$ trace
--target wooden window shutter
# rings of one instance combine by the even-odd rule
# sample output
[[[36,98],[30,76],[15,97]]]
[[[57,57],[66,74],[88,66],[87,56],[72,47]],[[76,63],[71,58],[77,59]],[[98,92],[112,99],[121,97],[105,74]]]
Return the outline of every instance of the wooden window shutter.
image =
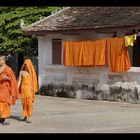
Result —
[[[62,46],[62,40],[60,39],[53,39],[52,42],[52,64],[61,64],[61,58],[62,50],[61,52]]]

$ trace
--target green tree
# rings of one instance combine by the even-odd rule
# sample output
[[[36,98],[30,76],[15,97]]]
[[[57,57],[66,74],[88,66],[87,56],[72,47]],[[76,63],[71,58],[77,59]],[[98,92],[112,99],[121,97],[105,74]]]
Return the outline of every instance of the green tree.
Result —
[[[26,26],[39,20],[42,18],[43,18],[50,15],[52,11],[55,11],[60,9],[62,7],[0,7],[0,51],[11,53],[23,53],[29,55],[37,55],[37,38],[33,36],[28,36],[23,34],[22,30],[20,27],[20,20],[23,19]]]

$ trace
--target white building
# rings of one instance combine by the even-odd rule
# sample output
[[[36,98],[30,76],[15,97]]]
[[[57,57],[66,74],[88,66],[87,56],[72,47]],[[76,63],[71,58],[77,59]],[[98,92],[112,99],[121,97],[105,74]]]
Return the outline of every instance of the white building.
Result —
[[[112,85],[115,84],[120,86],[122,85],[134,88],[134,83],[137,88],[139,94],[140,74],[140,67],[139,63],[135,63],[136,59],[140,61],[140,51],[137,55],[133,53],[133,47],[129,49],[129,55],[131,62],[132,67],[127,71],[119,73],[110,72],[107,66],[99,67],[68,67],[63,65],[63,42],[68,41],[87,40],[105,38],[111,38],[115,35],[117,37],[124,36],[128,33],[132,33],[135,31],[139,31],[140,27],[140,7],[67,7],[43,19],[39,20],[39,21],[28,26],[23,29],[25,33],[29,35],[36,35],[38,38],[39,65],[38,75],[39,81],[39,86],[51,84],[55,85],[59,85],[63,84],[68,85],[86,85],[90,87],[96,84],[96,89],[104,90],[106,86],[108,91],[108,85]],[[78,97],[78,91],[77,94]]]

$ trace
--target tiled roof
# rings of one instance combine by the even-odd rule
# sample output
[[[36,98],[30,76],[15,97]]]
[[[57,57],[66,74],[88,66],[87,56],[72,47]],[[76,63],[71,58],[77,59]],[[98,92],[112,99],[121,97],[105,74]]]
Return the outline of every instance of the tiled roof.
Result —
[[[36,34],[40,32],[56,32],[61,31],[76,30],[81,29],[79,30],[88,29],[99,29],[106,28],[121,27],[138,25],[139,27],[140,23],[140,7],[68,7],[59,12],[58,10],[58,12],[43,19],[24,28],[23,31],[29,34]]]

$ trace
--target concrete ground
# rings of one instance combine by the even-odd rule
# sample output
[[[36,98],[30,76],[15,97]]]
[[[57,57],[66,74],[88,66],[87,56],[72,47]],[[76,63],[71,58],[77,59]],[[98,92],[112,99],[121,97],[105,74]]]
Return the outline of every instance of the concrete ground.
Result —
[[[21,109],[21,103],[19,99],[16,105],[11,107],[11,118],[8,119],[10,123],[9,127],[0,125],[0,133],[140,133],[140,104],[119,103],[115,102],[96,101],[90,100],[75,99],[65,98],[56,97],[42,96],[37,95],[34,105],[34,109],[32,119],[32,123],[28,124],[22,121]]]

